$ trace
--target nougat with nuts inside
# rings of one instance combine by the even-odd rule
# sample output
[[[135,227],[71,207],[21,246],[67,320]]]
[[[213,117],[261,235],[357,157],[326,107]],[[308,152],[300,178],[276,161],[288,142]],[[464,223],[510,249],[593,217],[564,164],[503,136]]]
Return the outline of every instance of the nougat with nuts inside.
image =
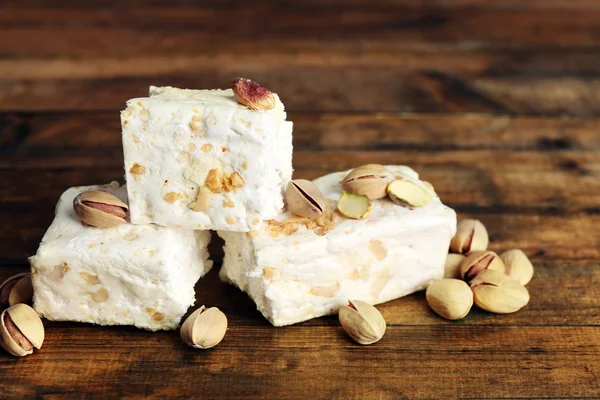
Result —
[[[442,278],[449,244],[456,231],[456,213],[445,205],[411,168],[400,166],[385,166],[390,175],[387,180],[404,179],[430,194],[428,202],[418,207],[394,203],[390,198],[371,199],[366,195],[350,193],[369,203],[367,211],[360,209],[362,202],[354,202],[339,209],[339,200],[344,198],[343,181],[350,171],[329,174],[313,181],[295,180],[287,195],[289,209],[253,232],[243,233],[219,231],[219,235],[225,239],[225,259],[220,273],[222,279],[236,285],[249,294],[265,317],[275,326],[287,325],[336,312],[351,299],[359,299],[370,304],[382,303],[426,288],[431,281]]]
[[[108,185],[69,188],[60,198],[53,222],[44,236],[35,256],[30,257],[35,309],[42,317],[52,320],[87,322],[103,325],[132,325],[149,330],[176,329],[181,318],[195,301],[194,285],[213,265],[208,259],[207,245],[210,238],[209,232],[163,227],[156,225],[132,225],[127,214],[127,196],[125,187],[114,182]],[[123,220],[114,226],[115,218]],[[98,191],[106,193],[99,196]]]
[[[128,100],[126,109],[121,112],[122,133],[126,178],[128,189],[131,221],[136,224],[154,223],[158,225],[202,230],[213,229],[247,232],[260,225],[260,221],[277,216],[284,207],[283,194],[292,174],[292,122],[287,121],[284,106],[277,95],[254,82],[244,79],[235,79],[230,90],[187,90],[168,87],[151,87],[149,97]]]

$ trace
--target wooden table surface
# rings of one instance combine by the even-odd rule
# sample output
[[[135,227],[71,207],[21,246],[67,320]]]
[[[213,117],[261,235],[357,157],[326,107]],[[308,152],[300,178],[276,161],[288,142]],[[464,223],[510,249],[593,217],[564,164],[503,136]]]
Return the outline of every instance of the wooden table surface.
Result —
[[[448,322],[430,312],[422,292],[379,306],[389,325],[385,337],[374,346],[362,347],[348,339],[334,315],[283,328],[271,328],[245,294],[218,281],[217,271],[222,255],[218,242],[211,246],[218,266],[197,285],[198,304],[216,305],[228,315],[230,326],[223,343],[209,351],[196,351],[183,345],[177,332],[152,333],[128,327],[96,327],[78,323],[48,323],[43,350],[20,360],[0,351],[0,398],[33,397],[154,397],[314,399],[489,398],[600,398],[600,3],[595,0],[411,0],[203,1],[66,1],[4,0],[0,7],[0,279],[25,270],[53,216],[53,208],[60,194],[69,186],[123,180],[119,113],[127,99],[145,95],[150,84],[197,88],[223,88],[236,76],[251,77],[280,94],[294,123],[294,177],[309,178],[370,162],[411,165],[434,185],[444,202],[455,209],[461,218],[476,217],[489,227],[492,250],[522,248],[533,260],[537,273],[529,286],[532,302],[524,309],[512,315],[493,315],[476,309],[462,321]]]

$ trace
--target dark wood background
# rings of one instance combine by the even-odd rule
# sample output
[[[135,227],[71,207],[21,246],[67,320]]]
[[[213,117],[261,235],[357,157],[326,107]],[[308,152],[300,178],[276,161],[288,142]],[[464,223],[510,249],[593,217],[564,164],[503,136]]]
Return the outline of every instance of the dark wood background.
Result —
[[[0,280],[25,269],[52,217],[56,199],[69,186],[105,182],[123,177],[119,113],[127,99],[146,94],[149,84],[199,88],[227,87],[238,74],[255,79],[280,94],[295,125],[294,136],[296,177],[309,178],[370,162],[410,165],[434,184],[442,199],[463,217],[477,217],[489,227],[494,251],[520,247],[532,258],[537,272],[530,286],[531,304],[516,314],[500,316],[476,310],[462,321],[448,322],[431,313],[421,292],[380,306],[389,324],[385,337],[376,346],[360,347],[347,338],[334,316],[276,330],[267,324],[244,293],[219,283],[215,270],[198,284],[199,304],[216,305],[225,312],[231,325],[223,342],[211,351],[195,351],[183,345],[176,332],[151,333],[126,327],[103,328],[73,323],[48,323],[43,350],[20,360],[0,351],[0,397],[151,397],[385,399],[420,398],[600,398],[600,2],[593,0],[435,0],[179,1],[126,0],[110,1],[6,0],[0,3]],[[212,245],[217,263],[221,256],[217,245]]]

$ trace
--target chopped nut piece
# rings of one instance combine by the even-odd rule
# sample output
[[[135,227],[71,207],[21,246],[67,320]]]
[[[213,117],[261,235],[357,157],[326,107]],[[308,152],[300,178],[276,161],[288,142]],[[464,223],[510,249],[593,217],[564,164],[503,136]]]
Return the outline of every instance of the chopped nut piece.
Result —
[[[105,288],[101,288],[96,292],[92,294],[92,298],[94,302],[100,303],[105,301],[109,298],[109,294],[107,290]]]
[[[336,282],[334,283],[322,286],[318,286],[314,288],[310,291],[312,294],[316,296],[327,297],[329,298],[335,296],[335,294],[339,289],[339,283]]]
[[[240,188],[244,186],[245,184],[244,180],[240,174],[236,172],[233,172],[230,178],[231,180],[231,182],[234,188]]]
[[[172,204],[176,201],[182,198],[182,196],[180,193],[176,192],[169,192],[163,196],[163,199],[168,203]]]
[[[288,236],[294,233],[299,230],[299,225],[295,223],[290,223],[288,224],[284,224],[283,233],[284,235]]]
[[[372,254],[380,261],[384,259],[387,255],[387,249],[385,245],[379,240],[374,239],[369,242],[369,249]]]
[[[159,322],[163,320],[164,320],[165,317],[163,313],[157,312],[156,312],[152,315],[152,319],[155,321]]]
[[[237,218],[230,216],[229,216],[226,218],[226,222],[231,225],[236,223],[237,222]]]
[[[212,197],[212,193],[207,187],[203,186],[198,189],[198,193],[196,197],[193,202],[188,205],[188,208],[196,212],[200,212],[204,211],[208,209],[210,205]]]
[[[251,238],[253,238],[257,237],[260,233],[259,231],[250,231],[246,233],[247,236]]]
[[[234,208],[235,206],[235,202],[234,202],[230,199],[226,199],[224,202],[224,206],[230,208]]]
[[[267,278],[272,278],[275,276],[276,270],[275,268],[270,267],[266,267],[264,268],[263,269],[263,276]]]
[[[204,152],[208,152],[212,150],[213,148],[212,144],[206,143],[201,146],[201,151]]]
[[[136,163],[130,168],[130,173],[134,174],[135,175],[141,175],[145,173],[146,172],[146,168],[143,166]]]
[[[82,279],[84,280],[87,285],[96,285],[101,283],[99,279],[96,275],[93,275],[86,272],[80,272],[79,274]]]
[[[223,189],[222,173],[220,169],[211,169],[208,174],[205,181],[205,185],[209,188],[211,192],[216,193],[221,193]]]

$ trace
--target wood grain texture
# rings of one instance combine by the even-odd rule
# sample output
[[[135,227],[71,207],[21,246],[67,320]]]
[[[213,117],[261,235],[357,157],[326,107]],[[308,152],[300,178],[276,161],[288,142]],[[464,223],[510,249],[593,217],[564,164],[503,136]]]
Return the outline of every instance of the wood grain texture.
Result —
[[[130,329],[105,328],[101,334],[97,328],[56,326],[49,329],[45,347],[36,356],[37,374],[26,373],[20,365],[32,360],[3,359],[0,370],[3,376],[21,383],[7,388],[6,394],[11,397],[40,395],[54,390],[53,382],[63,380],[66,395],[78,396],[83,393],[99,396],[113,394],[145,395],[158,398],[199,396],[231,398],[265,397],[286,399],[303,398],[346,399],[351,398],[374,398],[443,397],[501,398],[542,397],[551,392],[556,397],[594,397],[600,389],[598,378],[600,371],[594,359],[599,352],[596,327],[486,327],[484,332],[481,327],[435,326],[388,327],[386,337],[373,347],[358,347],[351,343],[339,326],[302,328],[291,327],[275,330],[268,327],[232,327],[220,346],[208,352],[189,351],[174,333],[151,334]],[[106,351],[106,342],[112,343],[111,351]],[[93,365],[88,363],[90,356],[96,361]]]
[[[492,251],[522,248],[535,265],[535,275],[528,287],[532,300],[521,312],[497,316],[475,308],[463,321],[444,321],[428,308],[423,291],[378,306],[389,325],[382,341],[369,347],[356,345],[345,335],[334,315],[283,328],[272,328],[244,293],[218,280],[222,241],[214,236],[209,249],[216,267],[196,285],[197,304],[217,305],[230,319],[225,341],[209,352],[186,348],[176,332],[151,333],[128,327],[100,327],[69,322],[46,322],[46,340],[41,351],[20,360],[0,351],[0,398],[274,398],[278,399],[535,398],[600,398],[600,103],[599,2],[594,0],[363,0],[251,1],[215,0],[162,2],[154,0],[47,1],[7,0],[0,3],[0,281],[27,268],[27,257],[33,255],[52,218],[57,199],[67,187],[123,180],[119,112],[127,99],[146,95],[149,84],[199,88],[228,87],[233,76],[251,76],[281,95],[294,125],[294,177],[310,178],[372,162],[410,165],[433,184],[444,202],[457,210],[459,218],[478,218],[487,225]]]

